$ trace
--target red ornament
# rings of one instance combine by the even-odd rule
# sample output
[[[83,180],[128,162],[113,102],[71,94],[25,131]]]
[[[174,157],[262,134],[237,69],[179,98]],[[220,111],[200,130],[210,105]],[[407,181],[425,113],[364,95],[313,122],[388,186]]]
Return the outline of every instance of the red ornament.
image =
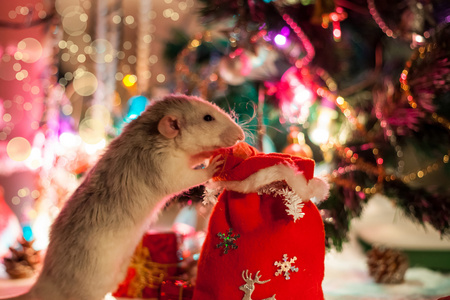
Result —
[[[293,124],[303,124],[309,116],[309,110],[315,99],[315,94],[312,90],[313,86],[308,69],[304,68],[290,67],[283,75],[277,87],[276,97],[280,100],[279,105],[283,116],[285,120]]]
[[[298,130],[298,128],[294,126],[291,126],[289,135],[288,136],[288,146],[284,148],[282,152],[286,154],[294,155],[302,157],[311,158],[313,158],[313,153],[311,149],[305,142],[304,138],[304,134]]]

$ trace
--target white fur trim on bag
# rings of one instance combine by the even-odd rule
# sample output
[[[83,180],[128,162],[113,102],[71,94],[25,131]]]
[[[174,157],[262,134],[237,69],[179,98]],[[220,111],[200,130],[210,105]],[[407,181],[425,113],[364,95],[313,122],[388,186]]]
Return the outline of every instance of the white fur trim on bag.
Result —
[[[207,184],[208,187],[212,189],[224,188],[225,189],[243,193],[250,193],[257,192],[262,188],[272,183],[284,180],[291,189],[304,201],[309,201],[311,198],[315,198],[317,202],[323,200],[329,195],[329,184],[323,179],[315,177],[308,181],[306,179],[302,171],[298,171],[295,166],[292,166],[284,164],[278,164],[258,171],[241,181],[214,181]]]

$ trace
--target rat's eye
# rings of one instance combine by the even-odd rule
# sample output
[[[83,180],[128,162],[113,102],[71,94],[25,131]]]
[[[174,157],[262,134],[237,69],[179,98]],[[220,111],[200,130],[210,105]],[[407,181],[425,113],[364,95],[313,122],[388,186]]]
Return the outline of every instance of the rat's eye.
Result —
[[[207,114],[209,115],[205,115],[203,119],[206,121],[209,121],[207,122],[214,120],[214,119],[211,115]]]

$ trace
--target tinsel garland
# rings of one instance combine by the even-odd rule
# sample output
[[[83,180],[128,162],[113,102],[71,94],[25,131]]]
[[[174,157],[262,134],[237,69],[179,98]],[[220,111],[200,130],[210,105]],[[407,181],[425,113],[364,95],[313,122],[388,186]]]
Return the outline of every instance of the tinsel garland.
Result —
[[[407,98],[409,105],[413,108],[421,111],[430,115],[434,120],[450,130],[450,103],[448,94],[450,91],[450,44],[448,41],[450,37],[450,25],[447,23],[436,28],[435,33],[426,44],[416,49],[411,58],[406,64],[405,68],[402,72],[400,79],[401,87]]]

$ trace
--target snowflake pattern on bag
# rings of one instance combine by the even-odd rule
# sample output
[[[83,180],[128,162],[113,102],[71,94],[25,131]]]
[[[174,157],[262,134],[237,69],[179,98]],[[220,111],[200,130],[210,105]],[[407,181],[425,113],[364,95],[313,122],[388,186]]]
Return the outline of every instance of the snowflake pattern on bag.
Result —
[[[275,266],[279,267],[279,268],[275,274],[275,276],[279,276],[280,274],[284,273],[285,279],[288,280],[290,279],[290,272],[298,272],[299,268],[293,266],[298,257],[295,256],[290,259],[288,258],[287,254],[283,254],[283,260],[274,262]]]

